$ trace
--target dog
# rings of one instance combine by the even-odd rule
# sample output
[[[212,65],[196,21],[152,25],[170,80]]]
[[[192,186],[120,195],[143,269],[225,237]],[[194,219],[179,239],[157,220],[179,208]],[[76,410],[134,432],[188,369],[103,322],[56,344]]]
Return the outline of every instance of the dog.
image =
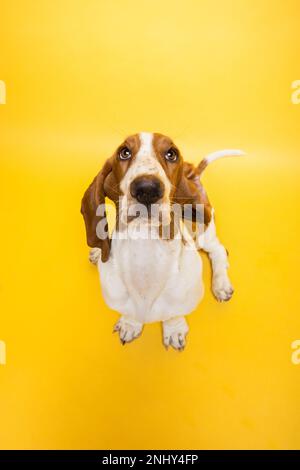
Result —
[[[104,299],[110,308],[122,314],[113,331],[118,332],[122,345],[132,341],[141,335],[144,323],[162,322],[163,342],[166,348],[170,346],[179,351],[184,349],[189,328],[185,316],[194,310],[203,297],[202,264],[198,251],[201,249],[208,253],[212,266],[212,291],[218,301],[227,301],[232,297],[233,289],[228,276],[228,256],[226,250],[217,237],[213,209],[200,179],[201,174],[212,161],[225,156],[244,155],[241,150],[225,150],[212,153],[203,159],[198,166],[185,162],[178,148],[170,138],[161,134],[143,132],[126,138],[104,165],[84,194],[80,211],[84,218],[88,245],[91,249],[89,259],[98,266]],[[116,209],[116,226],[109,237],[105,197],[114,202]],[[179,217],[174,217],[172,209],[175,204],[179,211]],[[153,206],[158,208],[157,217],[151,217]],[[164,236],[167,228],[168,236]]]

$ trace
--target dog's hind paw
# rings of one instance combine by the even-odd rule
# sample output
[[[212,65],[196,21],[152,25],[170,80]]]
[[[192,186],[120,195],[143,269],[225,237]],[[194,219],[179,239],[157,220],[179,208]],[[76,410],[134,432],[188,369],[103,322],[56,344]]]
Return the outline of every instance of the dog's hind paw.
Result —
[[[219,302],[227,301],[230,300],[233,294],[234,290],[227,275],[228,274],[217,275],[217,274],[213,276],[212,285],[212,290],[214,295]]]
[[[91,263],[96,265],[97,264],[99,259],[101,256],[101,249],[99,248],[92,248],[90,251],[89,256],[89,260]]]

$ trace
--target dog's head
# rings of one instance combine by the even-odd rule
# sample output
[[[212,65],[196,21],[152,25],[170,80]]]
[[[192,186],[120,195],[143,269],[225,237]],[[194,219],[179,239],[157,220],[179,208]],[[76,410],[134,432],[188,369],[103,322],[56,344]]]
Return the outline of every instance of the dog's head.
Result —
[[[100,221],[107,234],[107,224],[105,211],[96,212],[99,205],[104,206],[106,196],[115,202],[118,211],[128,209],[133,205],[139,204],[148,209],[154,204],[161,206],[165,212],[169,212],[172,204],[176,203],[181,205],[202,203],[201,198],[201,189],[199,181],[199,171],[192,165],[183,161],[183,157],[175,144],[169,137],[156,133],[140,133],[129,137],[118,147],[113,156],[108,159],[85,193],[82,202],[81,210],[85,220],[87,236],[87,242],[90,247],[100,247],[102,251],[102,261],[106,261],[109,257],[110,241],[108,237],[100,237],[96,229]]]

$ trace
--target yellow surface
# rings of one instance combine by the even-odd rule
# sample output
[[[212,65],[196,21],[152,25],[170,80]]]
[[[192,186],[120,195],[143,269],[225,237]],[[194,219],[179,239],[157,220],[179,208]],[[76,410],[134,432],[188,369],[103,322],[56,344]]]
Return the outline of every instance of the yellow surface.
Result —
[[[299,134],[300,104],[291,104],[292,82],[300,78],[299,53],[300,10],[299,1],[211,1],[103,0],[2,1],[0,8],[0,78],[7,86],[7,104],[0,106],[1,195],[0,339],[6,343],[7,364],[0,366],[0,448],[206,448],[300,448],[300,365],[293,364],[291,343],[300,338],[299,265],[300,214],[299,199]],[[231,303],[217,304],[210,291],[210,266],[204,255],[205,300],[189,318],[191,328],[185,353],[163,350],[159,323],[147,326],[141,338],[123,348],[111,329],[119,316],[106,307],[101,296],[96,269],[88,263],[83,222],[79,210],[82,193],[103,162],[126,135],[141,130],[158,131],[172,136],[189,161],[198,162],[205,152],[231,147],[244,149],[249,157],[216,162],[206,171],[203,181],[216,210],[219,235],[230,253],[231,277],[236,291]]]

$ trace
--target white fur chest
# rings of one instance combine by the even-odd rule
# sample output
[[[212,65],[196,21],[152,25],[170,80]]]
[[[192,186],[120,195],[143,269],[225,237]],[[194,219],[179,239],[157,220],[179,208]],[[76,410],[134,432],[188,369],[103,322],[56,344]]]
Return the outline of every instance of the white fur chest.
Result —
[[[98,265],[101,279],[103,295],[107,304],[113,309],[124,315],[129,316],[144,323],[166,320],[181,315],[185,315],[195,309],[203,294],[202,275],[202,264],[201,259],[196,250],[183,243],[181,239],[169,240],[163,240],[158,237],[155,239],[147,237],[149,228],[147,225],[135,227],[132,223],[130,236],[123,239],[113,237],[110,258],[105,264],[99,261]]]

